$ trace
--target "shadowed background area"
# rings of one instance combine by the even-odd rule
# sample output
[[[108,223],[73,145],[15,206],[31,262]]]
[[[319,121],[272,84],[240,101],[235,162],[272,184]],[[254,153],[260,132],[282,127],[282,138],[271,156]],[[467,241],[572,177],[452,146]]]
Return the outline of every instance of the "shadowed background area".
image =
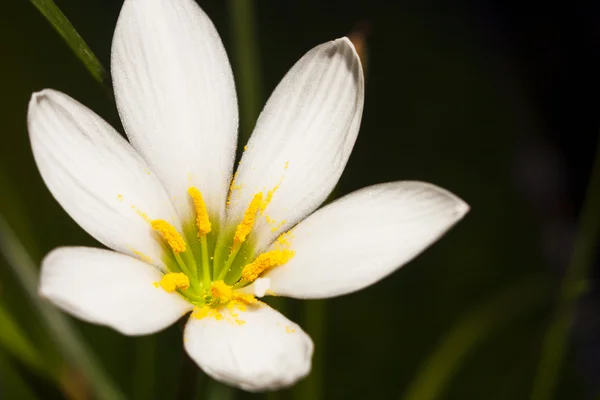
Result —
[[[216,384],[193,367],[183,350],[180,323],[152,337],[128,338],[106,328],[71,320],[106,373],[127,399],[205,398],[216,399],[333,399],[531,399],[546,332],[553,318],[561,282],[570,259],[595,154],[598,121],[600,14],[597,7],[572,5],[532,11],[493,0],[455,3],[441,0],[392,2],[349,0],[286,0],[238,1],[197,0],[220,31],[240,91],[241,135],[249,136],[256,113],[288,69],[312,46],[349,34],[360,51],[366,73],[366,100],[359,138],[335,193],[336,197],[368,185],[395,180],[420,180],[434,183],[457,194],[471,205],[471,212],[439,242],[390,277],[358,293],[324,301],[285,301],[278,305],[316,340],[314,374],[294,388],[266,395],[244,393]],[[62,91],[86,104],[123,133],[111,95],[96,81],[34,6],[25,0],[4,0],[0,21],[1,78],[0,213],[37,264],[54,246],[99,245],[70,219],[44,186],[33,160],[26,129],[26,109],[31,92],[48,87]],[[93,398],[90,385],[60,352],[5,255],[0,258],[0,398]],[[557,379],[554,399],[595,399],[600,389],[600,312],[597,265],[592,265],[589,280],[574,294],[581,295]],[[109,64],[112,35],[122,0],[55,1],[106,68]],[[240,82],[248,72],[247,57],[254,58],[254,72],[260,80]],[[251,21],[257,39],[249,43],[243,22]],[[254,10],[254,21],[245,14]]]

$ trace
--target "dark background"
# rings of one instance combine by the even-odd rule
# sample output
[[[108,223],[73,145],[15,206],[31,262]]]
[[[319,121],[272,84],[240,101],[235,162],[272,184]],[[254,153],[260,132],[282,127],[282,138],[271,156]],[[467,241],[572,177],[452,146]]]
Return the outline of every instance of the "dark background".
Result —
[[[591,2],[506,3],[499,1],[448,2],[442,1],[259,0],[255,2],[264,95],[268,95],[291,65],[313,46],[352,32],[365,40],[366,100],[362,126],[356,146],[336,192],[337,196],[374,183],[405,179],[429,181],[452,191],[470,203],[472,211],[449,234],[414,261],[389,278],[361,292],[319,303],[325,310],[324,340],[317,341],[316,354],[323,364],[317,370],[325,398],[403,398],[438,345],[454,339],[449,349],[469,349],[448,368],[452,372],[440,399],[528,399],[538,365],[543,336],[550,321],[560,281],[568,263],[596,147],[598,133],[600,9]],[[114,103],[35,8],[25,0],[3,0],[0,15],[0,210],[37,260],[58,245],[97,245],[64,212],[47,191],[37,171],[28,142],[25,119],[30,93],[48,87],[64,91],[120,128]],[[154,398],[175,398],[188,390],[179,325],[150,338],[128,338],[104,328],[77,322],[79,328],[114,380],[128,396],[135,396],[137,381],[147,382]],[[594,268],[588,291],[580,301],[556,395],[560,399],[593,399],[600,389],[600,307],[597,286],[599,268]],[[122,1],[115,0],[55,0],[105,66],[109,66],[111,37]],[[54,352],[9,269],[0,260],[0,297],[36,345]],[[232,52],[234,37],[228,12],[232,2],[198,0],[220,32],[238,78],[240,67]],[[40,398],[61,398],[53,384],[8,357]],[[306,302],[288,301],[285,313],[306,327]],[[153,368],[137,371],[136,353],[154,347]],[[235,391],[235,398],[260,398]],[[292,397],[290,390],[278,396]],[[57,364],[62,361],[54,349]]]

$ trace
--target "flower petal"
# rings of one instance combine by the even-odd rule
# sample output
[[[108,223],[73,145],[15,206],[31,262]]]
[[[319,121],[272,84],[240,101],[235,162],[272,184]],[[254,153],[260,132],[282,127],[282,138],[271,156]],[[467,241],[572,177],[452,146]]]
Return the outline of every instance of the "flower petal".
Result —
[[[168,293],[153,283],[160,281],[162,274],[158,269],[134,258],[107,250],[79,247],[66,247],[53,250],[42,262],[40,284],[40,295],[47,298],[67,312],[88,322],[108,326],[126,335],[142,335],[157,332],[170,325],[193,307],[176,293]]]
[[[218,34],[209,18],[193,0],[126,0],[121,11],[113,39],[111,67],[117,104],[128,138],[162,180],[171,196],[176,197],[175,205],[182,219],[187,219],[194,208],[186,190],[192,185],[200,190],[211,216],[220,215],[223,211],[235,155],[238,121],[236,93],[230,65]]]
[[[161,184],[135,151],[111,126],[90,110],[65,94],[50,89],[33,94],[29,104],[28,126],[34,156],[43,179],[55,198],[77,223],[100,242],[117,251],[141,258],[163,269],[163,250],[160,238],[153,231],[147,219],[165,219],[181,230],[175,211]]]
[[[210,376],[222,382],[250,391],[258,391],[273,390],[289,386],[306,376],[310,371],[313,346],[311,339],[301,328],[270,307],[261,304],[261,306],[248,307],[246,311],[222,309],[219,318],[209,316],[199,319],[193,313],[187,324],[184,333],[184,346],[191,358]]]
[[[263,222],[256,227],[258,234],[258,248],[265,246],[282,231],[288,228],[313,211],[324,201],[336,184],[345,166],[357,137],[363,109],[364,91],[364,81],[361,63],[351,42],[346,37],[317,46],[311,50],[293,66],[272,94],[259,118],[254,132],[243,155],[234,183],[229,215],[230,223],[238,223],[255,193],[262,192],[267,197],[267,192],[276,189],[265,213],[270,223]]]
[[[285,264],[268,272],[264,276],[270,280],[270,291],[275,294],[299,298],[323,298],[336,296],[356,291],[373,284],[391,273],[415,257],[439,238],[458,221],[462,218],[469,209],[468,205],[450,192],[428,183],[405,181],[371,186],[350,194],[316,212],[293,228],[287,239],[295,253],[294,257]],[[246,289],[265,293],[264,279],[259,287]],[[275,248],[282,245],[276,242],[270,247]]]

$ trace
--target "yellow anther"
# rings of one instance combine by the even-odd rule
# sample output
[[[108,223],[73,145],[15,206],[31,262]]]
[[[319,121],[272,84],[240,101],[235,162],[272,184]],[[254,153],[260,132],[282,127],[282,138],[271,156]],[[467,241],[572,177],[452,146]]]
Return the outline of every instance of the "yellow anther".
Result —
[[[234,239],[233,248],[237,248],[239,245],[245,241],[252,228],[253,227],[257,212],[261,206],[262,202],[263,196],[262,192],[258,192],[253,198],[248,208],[245,213],[242,221],[237,227],[235,232]]]
[[[211,292],[212,296],[216,299],[221,303],[227,303],[232,299],[233,295],[233,291],[232,287],[226,284],[221,280],[212,283]]]
[[[202,195],[200,191],[194,187],[190,187],[188,190],[189,195],[192,197],[195,207],[196,211],[196,223],[198,230],[198,236],[201,237],[211,232],[211,225],[205,204]]]
[[[258,300],[253,295],[236,292],[232,287],[220,280],[212,283],[211,290],[211,294],[214,299],[210,306],[218,308],[225,305],[230,311],[233,317],[237,317],[238,315],[234,313],[236,308],[242,311],[246,311],[246,306],[258,304]],[[242,321],[236,320],[237,323]]]
[[[188,288],[190,284],[189,279],[184,273],[178,272],[176,273],[168,273],[163,276],[160,282],[160,286],[167,292],[171,293],[178,289],[185,290]]]
[[[283,250],[272,250],[260,255],[251,263],[245,266],[242,271],[242,278],[249,282],[253,282],[255,280],[265,271],[282,265],[289,261],[294,256],[294,251],[285,249]]]
[[[167,222],[163,220],[153,220],[151,223],[152,228],[156,231],[161,233],[164,239],[172,249],[174,252],[179,253],[186,251],[186,245],[184,240],[182,237],[172,225]]]

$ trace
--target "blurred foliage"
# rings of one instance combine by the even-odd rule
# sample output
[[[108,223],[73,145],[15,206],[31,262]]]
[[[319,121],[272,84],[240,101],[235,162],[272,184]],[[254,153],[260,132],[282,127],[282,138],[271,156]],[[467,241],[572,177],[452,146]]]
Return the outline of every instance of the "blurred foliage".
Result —
[[[307,1],[257,1],[255,31],[259,45],[238,42],[232,22],[245,16],[231,14],[233,1],[199,0],[224,40],[240,90],[271,92],[285,72],[304,52],[317,44],[358,30],[365,35],[364,54],[368,54],[367,92],[362,127],[355,149],[337,190],[339,195],[379,182],[408,179],[433,182],[458,194],[472,206],[471,214],[438,243],[394,275],[361,292],[319,303],[287,301],[284,313],[318,336],[315,358],[319,361],[313,375],[298,385],[295,394],[304,393],[302,387],[319,386],[324,398],[389,398],[500,399],[529,399],[540,350],[540,343],[551,316],[555,281],[540,248],[541,222],[534,217],[515,176],[515,146],[522,140],[541,135],[535,112],[530,107],[508,51],[485,35],[485,26],[476,22],[465,9],[439,2]],[[31,92],[47,87],[58,89],[81,101],[122,131],[114,104],[58,34],[31,3],[18,0],[5,1],[0,28],[1,73],[5,78],[0,107],[4,123],[0,151],[0,211],[38,265],[44,253],[59,245],[98,245],[65,214],[46,189],[32,159],[25,124],[27,103]],[[211,381],[191,365],[182,348],[180,323],[152,337],[128,338],[109,329],[71,320],[111,379],[128,399],[198,398],[202,392],[210,399],[252,399],[266,396],[235,391]],[[0,390],[10,398],[90,398],[89,388],[63,355],[6,260],[0,258]],[[55,1],[104,65],[108,67],[112,34],[121,4],[119,0]],[[569,350],[557,387],[556,398],[583,398],[583,391]],[[249,46],[257,52],[254,75],[264,82],[257,87],[240,82],[248,72],[240,61]],[[241,116],[256,114],[255,100],[241,103]],[[269,398],[303,398],[285,390]]]

